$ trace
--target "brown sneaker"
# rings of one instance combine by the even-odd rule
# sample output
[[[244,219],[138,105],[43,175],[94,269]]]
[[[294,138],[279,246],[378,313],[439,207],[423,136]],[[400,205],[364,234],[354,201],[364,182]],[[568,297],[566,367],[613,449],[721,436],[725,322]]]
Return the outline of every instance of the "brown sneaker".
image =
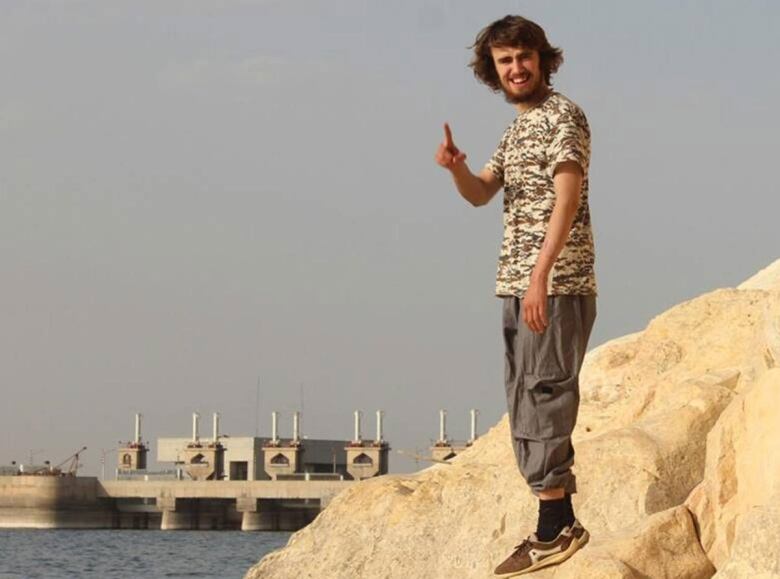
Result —
[[[517,576],[535,571],[541,568],[560,563],[572,556],[576,551],[589,541],[589,533],[576,519],[571,527],[565,527],[553,541],[547,542],[538,541],[536,534],[532,534],[519,545],[515,547],[515,551],[493,571],[496,576],[505,578]]]

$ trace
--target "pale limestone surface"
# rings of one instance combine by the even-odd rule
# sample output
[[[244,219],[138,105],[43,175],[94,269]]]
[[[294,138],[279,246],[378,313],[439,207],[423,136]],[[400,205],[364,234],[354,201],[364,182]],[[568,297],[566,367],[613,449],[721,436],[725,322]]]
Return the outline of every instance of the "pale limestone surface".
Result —
[[[738,286],[738,289],[754,289],[773,290],[777,291],[780,287],[780,260],[777,260]]]
[[[752,508],[743,514],[738,524],[730,558],[714,577],[718,579],[776,579],[780,578],[780,509],[780,493],[768,498],[767,504]]]
[[[578,515],[591,531],[616,530],[620,527],[640,522],[647,515],[681,504],[701,479],[704,469],[706,435],[734,394],[728,385],[734,382],[733,374],[722,380],[706,375],[698,380],[690,380],[677,384],[660,383],[654,391],[658,394],[646,407],[641,417],[628,426],[612,428],[599,435],[575,441],[579,494],[584,501],[577,510]],[[582,413],[587,423],[588,407],[583,407]]]
[[[558,579],[602,578],[607,579],[640,579],[648,577],[655,579],[706,579],[712,576],[714,569],[702,550],[696,538],[692,517],[684,506],[678,506],[649,516],[641,523],[619,533],[613,533],[592,541],[587,547],[576,553],[569,563],[551,571],[549,576]],[[542,577],[541,572],[526,577]]]
[[[769,515],[742,519],[748,535],[734,521],[752,509],[770,504],[745,497],[766,495],[767,488],[780,489],[780,473],[773,470],[778,463],[764,460],[780,439],[780,401],[773,398],[780,388],[773,386],[778,369],[767,373],[780,359],[780,288],[773,277],[759,274],[749,288],[718,290],[679,305],[652,320],[646,330],[608,343],[588,353],[582,376],[580,417],[574,434],[579,491],[574,497],[575,512],[594,537],[588,546],[563,565],[527,576],[549,578],[710,577],[716,571],[705,552],[724,573],[738,573],[744,568],[765,569],[754,560],[761,547],[747,537],[763,524],[780,536]],[[516,470],[506,417],[449,465],[437,465],[411,475],[393,475],[362,482],[341,493],[310,526],[293,535],[287,547],[268,555],[246,575],[250,578],[318,577],[339,578],[484,578],[534,528],[537,504]],[[718,441],[739,440],[732,452]],[[740,431],[737,425],[749,418],[755,425]],[[696,525],[701,526],[704,550],[697,537]],[[732,493],[731,501],[714,500]]]
[[[723,412],[715,426],[708,435],[706,463],[704,480],[688,498],[687,505],[698,521],[702,546],[718,569],[726,564],[738,534],[739,520],[756,508],[776,503],[780,494],[780,367],[766,372],[754,385],[741,395]],[[780,518],[777,518],[773,528],[767,530],[775,539],[774,557],[776,561],[780,550]]]

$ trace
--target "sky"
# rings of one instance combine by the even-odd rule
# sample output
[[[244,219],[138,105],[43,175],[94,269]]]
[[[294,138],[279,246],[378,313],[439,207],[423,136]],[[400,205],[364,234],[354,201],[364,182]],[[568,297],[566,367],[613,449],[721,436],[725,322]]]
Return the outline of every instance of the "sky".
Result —
[[[291,436],[291,412],[302,409],[302,434],[315,438],[351,439],[353,410],[364,411],[364,438],[374,437],[376,409],[385,410],[385,435],[391,445],[390,471],[407,473],[423,466],[395,451],[422,452],[438,437],[438,409],[448,410],[448,434],[459,441],[468,437],[469,409],[478,408],[481,434],[505,413],[500,302],[494,295],[496,265],[502,230],[500,196],[477,210],[459,197],[448,174],[432,160],[446,120],[474,172],[482,168],[517,111],[472,77],[469,48],[480,28],[509,13],[525,15],[542,25],[565,59],[553,86],[583,107],[593,132],[589,198],[597,252],[598,316],[589,347],[644,328],[652,318],[674,305],[719,287],[733,287],[780,257],[777,163],[780,4],[767,1],[533,2],[201,0],[176,1],[0,0],[0,457],[0,464],[64,460],[83,445],[82,474],[98,474],[101,455],[112,468],[118,441],[132,438],[134,412],[144,414],[144,439],[189,435],[192,411],[201,412],[206,435],[212,412],[221,412],[223,431],[233,436],[269,435],[271,411],[280,411],[280,435]]]

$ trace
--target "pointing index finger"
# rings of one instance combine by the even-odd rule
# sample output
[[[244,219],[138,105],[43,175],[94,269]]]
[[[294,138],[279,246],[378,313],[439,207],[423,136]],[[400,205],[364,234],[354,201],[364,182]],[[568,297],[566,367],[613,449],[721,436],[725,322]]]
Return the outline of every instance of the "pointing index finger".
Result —
[[[449,149],[454,148],[454,144],[451,131],[448,123],[444,123],[445,140],[444,145]]]

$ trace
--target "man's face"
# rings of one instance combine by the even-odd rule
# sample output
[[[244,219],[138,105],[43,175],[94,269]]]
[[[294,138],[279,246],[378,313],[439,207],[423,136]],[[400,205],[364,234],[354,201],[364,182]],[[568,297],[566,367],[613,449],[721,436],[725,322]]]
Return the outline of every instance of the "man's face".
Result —
[[[531,103],[540,97],[547,89],[540,66],[539,51],[522,47],[514,47],[496,46],[490,48],[496,70],[507,101],[514,104]]]

